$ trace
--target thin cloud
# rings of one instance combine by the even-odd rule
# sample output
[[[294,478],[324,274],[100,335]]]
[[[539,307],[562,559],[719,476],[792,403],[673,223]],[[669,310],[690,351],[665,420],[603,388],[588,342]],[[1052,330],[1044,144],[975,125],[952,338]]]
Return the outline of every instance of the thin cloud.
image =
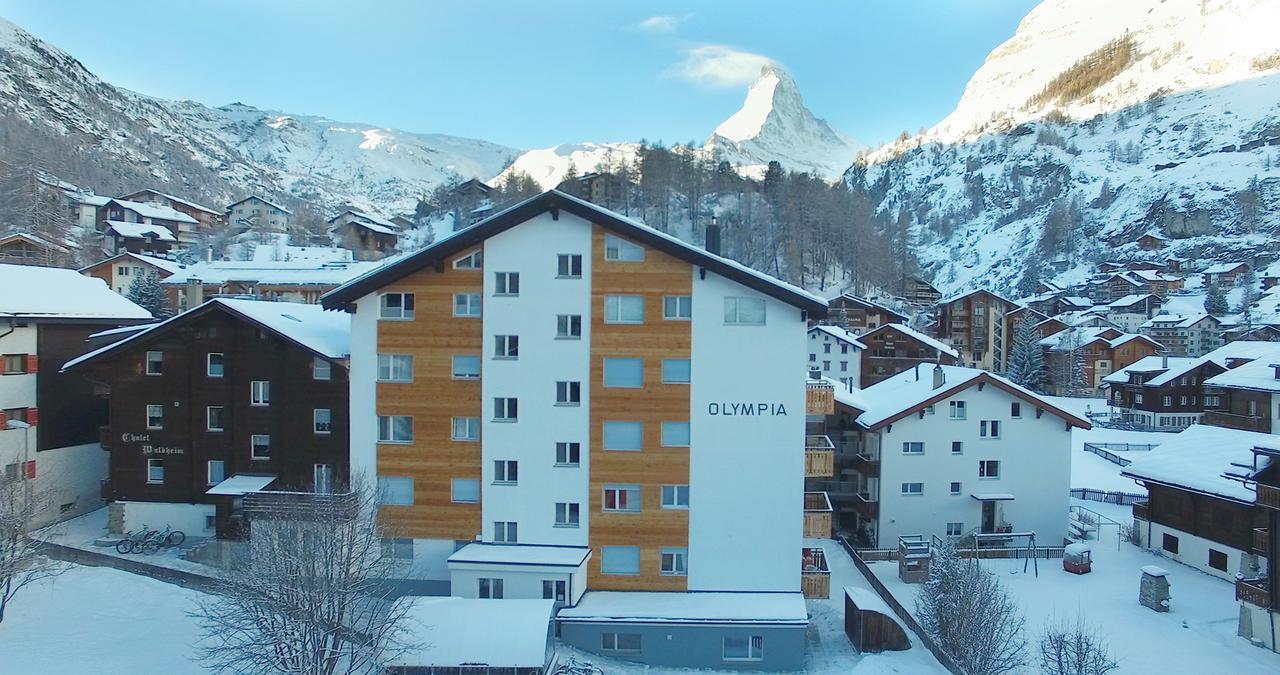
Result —
[[[671,33],[676,31],[679,27],[690,15],[679,16],[671,15],[656,15],[647,18],[635,25],[637,28],[644,31],[658,33]]]
[[[772,59],[762,55],[735,49],[724,45],[708,44],[686,49],[684,60],[668,69],[665,74],[670,77],[681,79],[703,86],[717,88],[732,88],[750,84],[756,80],[763,67],[778,64]]]

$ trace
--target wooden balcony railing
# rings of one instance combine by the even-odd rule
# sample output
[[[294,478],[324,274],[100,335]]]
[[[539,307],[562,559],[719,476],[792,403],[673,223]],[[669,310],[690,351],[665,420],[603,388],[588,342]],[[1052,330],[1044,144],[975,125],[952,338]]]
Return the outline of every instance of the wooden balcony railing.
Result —
[[[1145,520],[1149,520],[1149,511],[1148,502],[1144,501],[1133,502],[1132,509],[1132,514],[1135,519]]]
[[[806,415],[831,415],[835,413],[834,398],[834,386],[827,382],[817,382],[811,381],[807,383],[806,400]]]
[[[1262,555],[1267,555],[1270,549],[1269,542],[1269,531],[1265,528],[1254,528],[1252,531],[1252,546],[1253,552]]]
[[[1266,578],[1251,578],[1247,579],[1236,579],[1236,600],[1245,602],[1266,609],[1271,609],[1270,596]]]
[[[835,452],[833,444],[828,436],[822,435],[807,435],[805,446],[805,474],[806,478],[821,477],[830,477],[834,475]]]
[[[809,538],[832,538],[832,506],[827,494],[823,492],[805,492],[804,497],[803,536]]]
[[[1202,424],[1263,433],[1270,433],[1270,419],[1255,415],[1243,415],[1213,410],[1205,412],[1201,420]]]
[[[830,593],[830,570],[826,558],[824,549],[817,547],[804,547],[802,551],[801,585],[804,598],[828,598]]]
[[[1256,505],[1273,509],[1280,509],[1280,487],[1262,484],[1257,484]]]
[[[248,493],[243,496],[243,513],[251,519],[305,519],[322,517],[355,516],[358,504],[357,496],[352,493],[277,492],[265,491]]]

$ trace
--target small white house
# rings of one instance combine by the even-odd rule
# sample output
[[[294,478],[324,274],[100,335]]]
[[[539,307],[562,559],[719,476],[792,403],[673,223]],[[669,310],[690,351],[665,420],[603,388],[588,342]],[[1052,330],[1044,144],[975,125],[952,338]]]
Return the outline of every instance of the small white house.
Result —
[[[829,325],[815,325],[808,330],[808,368],[820,370],[822,376],[836,380],[847,387],[851,382],[854,387],[860,386],[861,376],[861,355],[866,346],[855,333],[841,327]]]

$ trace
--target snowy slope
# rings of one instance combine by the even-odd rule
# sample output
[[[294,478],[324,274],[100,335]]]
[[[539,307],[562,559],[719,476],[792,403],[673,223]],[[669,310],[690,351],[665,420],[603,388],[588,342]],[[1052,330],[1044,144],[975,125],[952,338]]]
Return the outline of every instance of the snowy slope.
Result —
[[[556,188],[572,168],[576,176],[595,171],[598,166],[616,165],[622,162],[632,165],[636,162],[639,145],[635,143],[588,143],[562,144],[549,148],[526,151],[499,175],[494,177],[493,182],[499,182],[512,172],[522,172],[530,176],[544,189]]]
[[[1081,281],[1095,260],[1181,255],[1196,261],[1273,258],[1275,235],[1280,223],[1280,44],[1272,29],[1280,23],[1280,3],[1258,0],[1136,0],[1118,3],[1101,0],[1047,0],[1029,14],[1012,38],[995,49],[969,83],[955,111],[926,133],[878,150],[846,174],[847,180],[878,188],[880,208],[895,214],[905,209],[914,216],[912,233],[922,265],[944,292],[981,281],[1012,288],[1031,263],[1033,277],[1046,261],[1063,259],[1068,268],[1061,281]],[[1174,239],[1169,250],[1144,255],[1130,242],[1149,231]],[[1070,236],[1041,242],[1055,202]]]

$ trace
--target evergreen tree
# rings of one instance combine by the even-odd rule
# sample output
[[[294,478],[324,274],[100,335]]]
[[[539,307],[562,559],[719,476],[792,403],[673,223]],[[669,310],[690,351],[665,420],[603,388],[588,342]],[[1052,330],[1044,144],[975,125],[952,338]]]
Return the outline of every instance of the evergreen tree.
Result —
[[[166,318],[169,314],[165,300],[164,291],[159,282],[158,278],[154,272],[149,272],[144,275],[135,279],[130,286],[126,297],[131,301],[149,311],[155,318]]]
[[[1216,282],[1210,282],[1204,302],[1205,312],[1216,317],[1223,316],[1229,312],[1228,302],[1224,293],[1220,287]]]
[[[1008,378],[1015,383],[1034,391],[1039,391],[1043,382],[1043,352],[1039,342],[1039,336],[1030,317],[1025,314],[1017,324],[1009,362]]]
[[[1242,288],[1241,299],[1238,311],[1240,315],[1240,324],[1251,328],[1254,322],[1253,311],[1253,306],[1260,297],[1259,280],[1256,272],[1251,269],[1240,277],[1239,284]]]

